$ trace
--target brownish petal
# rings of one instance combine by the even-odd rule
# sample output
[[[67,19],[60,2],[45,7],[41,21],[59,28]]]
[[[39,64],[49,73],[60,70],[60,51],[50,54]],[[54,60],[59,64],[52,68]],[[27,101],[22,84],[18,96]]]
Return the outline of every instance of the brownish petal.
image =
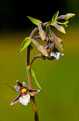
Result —
[[[43,46],[41,44],[38,49],[43,55],[47,57],[48,55],[47,49]]]
[[[46,35],[42,27],[42,24],[40,23],[38,24],[39,34],[42,40],[45,40],[46,36]]]
[[[17,98],[12,101],[10,105],[17,104],[15,103],[19,102],[19,98],[21,97],[21,93]]]
[[[44,46],[40,45],[35,39],[31,38],[30,38],[33,43],[37,48],[40,52],[41,53],[45,56],[48,56],[48,53]]]
[[[46,37],[45,32],[44,31],[40,31],[39,34],[42,40],[44,41]]]
[[[21,87],[23,86],[21,82],[17,80],[16,81],[17,85]]]
[[[31,96],[33,96],[39,92],[40,92],[40,90],[34,89],[29,89],[28,91]]]
[[[49,29],[50,35],[51,35],[50,40],[55,43],[55,47],[60,51],[60,50],[63,51],[62,43],[62,39],[58,38],[53,32],[51,27],[49,25]]]
[[[46,32],[43,30],[42,23],[40,23],[38,24],[39,34],[40,36],[43,41],[45,40],[48,41],[49,39]]]
[[[58,25],[56,22],[54,25],[57,30],[65,34],[66,33],[65,29],[62,25]]]

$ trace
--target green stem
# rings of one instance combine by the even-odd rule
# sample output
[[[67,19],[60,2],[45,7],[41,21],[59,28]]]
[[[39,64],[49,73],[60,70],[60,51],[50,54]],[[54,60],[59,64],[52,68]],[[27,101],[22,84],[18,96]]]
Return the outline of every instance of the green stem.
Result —
[[[34,117],[35,121],[39,121],[38,115],[36,107],[35,98],[34,96],[31,96],[31,101],[34,114]],[[27,64],[26,69],[30,64],[30,44],[27,49],[27,53],[26,66]],[[29,88],[32,89],[33,88],[31,76],[30,72],[29,72],[27,68],[27,74],[28,78]]]

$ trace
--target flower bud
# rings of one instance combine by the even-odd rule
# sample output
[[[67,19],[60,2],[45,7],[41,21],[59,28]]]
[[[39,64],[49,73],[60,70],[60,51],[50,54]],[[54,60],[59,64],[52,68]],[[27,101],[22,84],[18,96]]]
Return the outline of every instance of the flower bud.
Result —
[[[68,20],[76,15],[73,13],[69,13],[65,15],[65,19]]]

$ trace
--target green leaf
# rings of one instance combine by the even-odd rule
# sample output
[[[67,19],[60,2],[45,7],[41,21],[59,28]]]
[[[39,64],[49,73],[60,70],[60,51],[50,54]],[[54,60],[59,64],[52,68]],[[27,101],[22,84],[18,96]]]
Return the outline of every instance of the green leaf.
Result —
[[[54,26],[54,25],[56,22],[56,20],[59,14],[59,11],[57,11],[52,18],[53,19],[49,22],[48,23],[49,25]]]
[[[41,88],[41,87],[37,80],[34,70],[33,71],[32,67],[28,66],[27,68],[29,72],[30,72],[33,79],[37,85],[40,90]]]
[[[57,11],[52,18],[52,20],[55,20],[55,22],[59,14],[59,11]]]
[[[28,16],[27,17],[30,21],[36,25],[38,25],[39,23],[43,23],[41,21],[32,17]]]
[[[37,80],[34,70],[33,70],[31,66],[31,74],[33,79],[36,83],[39,88],[40,90],[41,88],[41,87]]]
[[[31,44],[31,41],[29,37],[26,37],[22,43],[18,51],[18,55],[19,54],[26,48]]]

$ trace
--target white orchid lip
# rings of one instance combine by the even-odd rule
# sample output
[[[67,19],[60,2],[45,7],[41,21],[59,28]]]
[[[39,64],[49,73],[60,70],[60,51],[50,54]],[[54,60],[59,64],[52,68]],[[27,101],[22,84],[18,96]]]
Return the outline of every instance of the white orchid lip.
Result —
[[[53,53],[55,52],[51,52],[50,56],[52,56],[58,60],[59,60],[60,56],[60,53],[58,52]]]
[[[56,52],[52,52],[51,51],[50,56],[54,56],[53,57],[57,59],[55,60],[59,60],[60,56],[64,56],[64,54],[62,53]]]
[[[30,103],[30,95],[28,94],[23,96],[22,95],[19,99],[19,102],[25,106],[28,105],[29,101]]]

